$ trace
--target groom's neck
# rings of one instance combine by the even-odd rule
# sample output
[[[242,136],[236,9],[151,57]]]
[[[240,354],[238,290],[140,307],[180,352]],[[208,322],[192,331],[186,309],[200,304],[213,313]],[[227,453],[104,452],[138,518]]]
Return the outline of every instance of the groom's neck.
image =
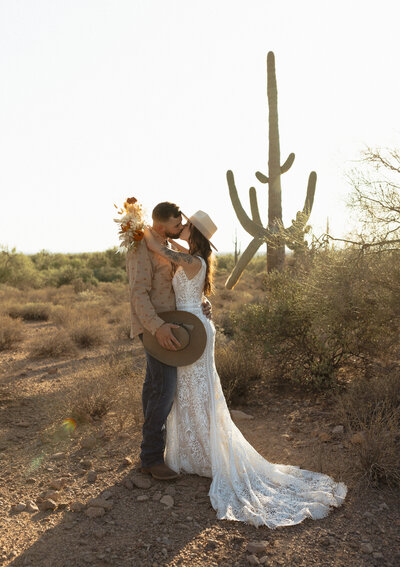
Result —
[[[159,225],[153,223],[152,227],[155,232],[162,237],[165,241],[167,238],[165,233],[165,229]]]

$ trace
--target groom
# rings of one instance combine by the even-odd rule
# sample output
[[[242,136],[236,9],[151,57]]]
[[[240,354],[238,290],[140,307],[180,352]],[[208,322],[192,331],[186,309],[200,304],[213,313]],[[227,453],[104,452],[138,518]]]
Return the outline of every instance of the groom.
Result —
[[[135,250],[128,252],[126,264],[130,291],[131,319],[131,339],[138,335],[142,341],[144,328],[150,331],[164,348],[172,350],[179,345],[171,330],[177,325],[164,322],[156,313],[175,310],[175,296],[172,286],[173,268],[170,262],[148,249],[143,239]],[[169,480],[175,478],[179,475],[164,463],[164,455],[166,436],[166,421],[172,407],[177,383],[177,368],[169,366],[157,360],[145,350],[147,363],[145,380],[143,385],[142,398],[144,421],[142,431],[143,438],[141,445],[141,472],[147,473],[160,480]],[[183,229],[181,212],[175,203],[162,202],[155,207],[152,213],[154,235],[162,244],[169,246],[168,238],[178,239]],[[206,300],[203,304],[203,312],[211,319],[211,304]]]

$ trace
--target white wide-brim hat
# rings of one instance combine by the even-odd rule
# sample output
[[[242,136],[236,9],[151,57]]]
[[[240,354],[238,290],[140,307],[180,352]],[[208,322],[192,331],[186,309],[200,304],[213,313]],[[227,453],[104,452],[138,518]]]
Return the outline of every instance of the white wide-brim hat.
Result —
[[[216,231],[217,227],[211,219],[209,215],[203,211],[200,210],[195,213],[189,218],[183,213],[182,214],[188,221],[196,227],[209,242],[212,247],[218,252],[217,248],[213,244],[210,239]]]

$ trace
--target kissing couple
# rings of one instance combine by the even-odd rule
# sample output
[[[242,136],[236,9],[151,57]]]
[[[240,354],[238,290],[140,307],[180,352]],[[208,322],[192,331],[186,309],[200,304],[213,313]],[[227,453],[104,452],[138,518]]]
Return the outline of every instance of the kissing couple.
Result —
[[[144,229],[144,237],[126,257],[130,292],[131,318],[131,339],[138,335],[144,346],[147,364],[142,393],[143,417],[140,470],[159,480],[173,480],[183,473],[212,478],[208,495],[218,518],[243,522],[256,526],[265,525],[272,528],[297,524],[308,518],[316,520],[327,516],[332,507],[340,507],[347,493],[347,486],[341,482],[335,482],[330,476],[288,465],[270,463],[255,450],[232,421],[215,364],[215,327],[211,318],[211,304],[207,298],[212,291],[213,269],[212,238],[218,228],[207,213],[199,210],[188,219],[173,202],[161,202],[152,211],[153,225]],[[177,238],[186,242],[187,246],[176,243]]]

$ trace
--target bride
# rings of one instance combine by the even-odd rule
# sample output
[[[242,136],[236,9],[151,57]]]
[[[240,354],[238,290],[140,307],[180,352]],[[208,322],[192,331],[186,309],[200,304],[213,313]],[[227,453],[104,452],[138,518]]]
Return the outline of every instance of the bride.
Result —
[[[217,514],[217,518],[244,522],[256,526],[265,525],[271,528],[298,524],[306,518],[319,519],[327,516],[332,507],[339,507],[343,502],[348,490],[344,483],[334,481],[330,476],[288,465],[270,463],[255,450],[232,421],[221,386],[214,359],[215,329],[213,322],[204,315],[201,306],[203,296],[210,294],[212,283],[212,255],[210,238],[217,228],[206,213],[199,211],[189,218],[179,238],[188,242],[188,249],[171,242],[179,251],[173,250],[159,243],[149,229],[145,230],[146,243],[149,248],[172,262],[177,267],[172,282],[176,298],[176,309],[191,312],[201,319],[207,334],[206,348],[201,356],[194,364],[177,368],[177,389],[173,405],[166,422],[165,462],[175,471],[212,478],[209,494],[211,503]]]

